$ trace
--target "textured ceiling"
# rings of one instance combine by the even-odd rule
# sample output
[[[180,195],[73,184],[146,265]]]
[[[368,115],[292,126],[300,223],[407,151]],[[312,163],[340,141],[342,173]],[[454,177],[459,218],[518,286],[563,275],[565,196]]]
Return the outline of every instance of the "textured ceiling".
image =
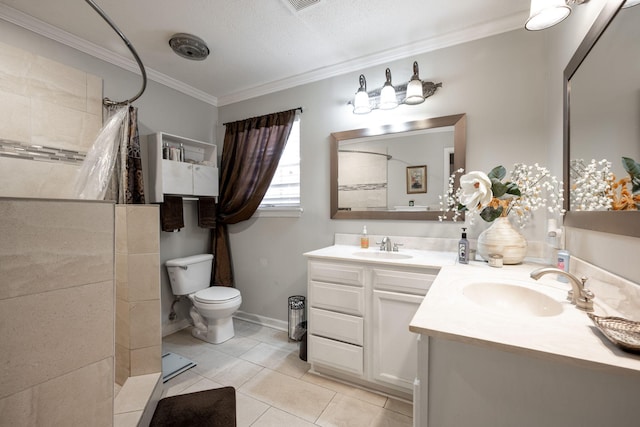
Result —
[[[146,67],[155,72],[201,92],[220,105],[342,73],[354,71],[441,47],[522,27],[528,15],[529,0],[322,0],[297,12],[287,0],[95,0],[131,41]],[[125,45],[84,0],[0,0],[0,15],[19,15],[23,21],[34,18],[115,53],[126,59],[132,58]],[[203,61],[189,61],[174,54],[167,43],[171,35],[182,32],[196,35],[208,44],[212,54]]]

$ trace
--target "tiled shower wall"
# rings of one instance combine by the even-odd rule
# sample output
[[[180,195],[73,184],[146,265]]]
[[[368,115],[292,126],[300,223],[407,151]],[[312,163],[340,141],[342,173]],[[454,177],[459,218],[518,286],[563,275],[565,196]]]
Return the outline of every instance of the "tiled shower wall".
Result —
[[[114,205],[108,202],[66,201],[0,198],[0,330],[0,425],[111,426],[113,421],[114,336]]]
[[[0,196],[15,197],[72,198],[72,190],[82,158],[91,147],[102,126],[102,79],[98,77],[0,42],[0,184]]]
[[[115,342],[116,364],[115,382],[122,385],[128,377],[162,372],[161,360],[160,285],[159,220],[159,209],[157,205],[116,205],[116,338]]]

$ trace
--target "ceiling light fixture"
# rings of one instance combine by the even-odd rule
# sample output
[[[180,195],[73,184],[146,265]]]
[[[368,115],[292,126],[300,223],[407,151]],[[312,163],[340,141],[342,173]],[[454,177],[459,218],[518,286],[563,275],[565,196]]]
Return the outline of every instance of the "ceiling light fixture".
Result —
[[[436,92],[437,88],[442,87],[442,83],[425,82],[419,79],[419,72],[418,63],[414,60],[413,67],[413,75],[408,83],[395,86],[392,84],[391,71],[387,67],[385,71],[385,82],[383,87],[369,92],[367,90],[366,78],[362,73],[359,77],[359,87],[353,100],[349,102],[353,107],[353,114],[366,114],[375,109],[387,110],[395,108],[400,104],[415,105],[422,103],[427,98],[431,96]]]
[[[530,15],[525,24],[525,29],[532,31],[536,31],[549,28],[559,23],[568,17],[572,11],[571,6],[575,5],[579,5],[589,0],[531,0]]]
[[[205,42],[195,35],[184,33],[177,33],[170,37],[169,44],[175,53],[184,58],[201,61],[203,60],[209,55],[210,51]]]

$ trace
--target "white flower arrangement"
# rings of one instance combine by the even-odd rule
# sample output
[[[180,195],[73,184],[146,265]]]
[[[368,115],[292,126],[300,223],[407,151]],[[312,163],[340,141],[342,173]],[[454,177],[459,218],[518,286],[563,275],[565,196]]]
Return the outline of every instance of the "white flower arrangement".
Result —
[[[571,184],[570,195],[570,209],[573,211],[602,211],[611,210],[612,204],[611,191],[615,178],[611,170],[612,163],[604,159],[597,161],[593,159],[588,164],[582,159],[573,159],[570,163],[570,180]]]
[[[563,215],[565,211],[562,207],[564,199],[562,195],[562,182],[550,174],[549,170],[536,164],[529,166],[517,162],[512,170],[509,181],[501,182],[506,175],[506,169],[502,166],[495,167],[489,174],[478,171],[473,171],[460,177],[460,188],[454,188],[455,174],[462,174],[464,170],[460,169],[450,176],[447,194],[442,198],[440,203],[443,214],[439,217],[440,221],[447,219],[450,212],[452,221],[457,220],[462,212],[468,212],[469,223],[473,224],[475,217],[479,215],[484,221],[491,222],[500,217],[507,217],[511,212],[515,213],[517,221],[521,228],[525,226],[533,212],[545,206],[549,212]]]

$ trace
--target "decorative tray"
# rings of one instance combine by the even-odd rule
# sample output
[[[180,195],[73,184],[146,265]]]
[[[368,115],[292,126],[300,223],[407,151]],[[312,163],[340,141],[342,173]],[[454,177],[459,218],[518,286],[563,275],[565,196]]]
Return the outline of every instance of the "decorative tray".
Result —
[[[591,313],[587,313],[597,327],[610,341],[626,351],[636,353],[640,353],[640,322],[632,321],[618,317],[604,317],[595,315]]]

